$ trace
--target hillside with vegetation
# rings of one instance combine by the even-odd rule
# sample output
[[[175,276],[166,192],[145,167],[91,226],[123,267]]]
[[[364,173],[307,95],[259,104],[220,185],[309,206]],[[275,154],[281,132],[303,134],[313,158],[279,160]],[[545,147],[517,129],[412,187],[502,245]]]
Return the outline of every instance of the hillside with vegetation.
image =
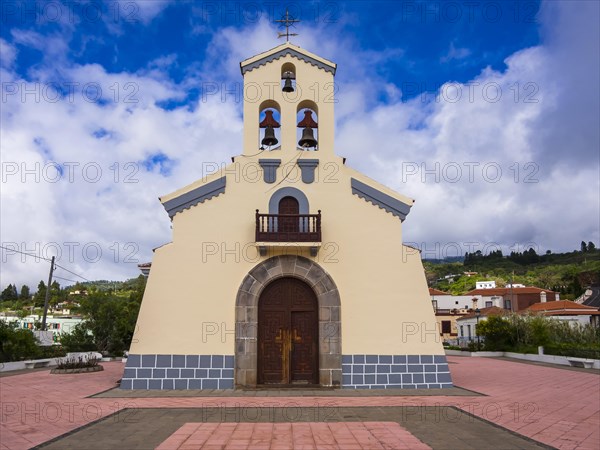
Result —
[[[484,255],[479,251],[472,253],[466,253],[463,262],[423,261],[429,286],[456,295],[461,295],[475,288],[476,281],[495,280],[497,287],[503,287],[508,284],[515,283],[558,291],[563,299],[574,299],[582,295],[586,287],[600,282],[600,250],[591,242],[582,242],[580,250],[566,253],[553,253],[549,251],[540,256],[532,248],[522,253],[514,252],[506,256],[499,250]],[[470,276],[464,272],[471,272]]]
[[[104,355],[121,356],[130,346],[146,283],[146,277],[141,275],[137,278],[124,281],[93,281],[71,285],[63,288],[56,280],[51,284],[49,296],[49,309],[57,308],[59,314],[63,309],[68,310],[70,316],[78,315],[84,320],[75,326],[69,334],[61,333],[59,340],[59,344],[50,348],[39,346],[31,330],[17,327],[17,322],[0,320],[0,362],[42,357],[61,356],[67,352],[86,351],[98,351]],[[18,291],[16,285],[10,284],[0,293],[0,310],[7,315],[15,315],[22,318],[32,314],[42,317],[47,287],[44,282],[40,281],[37,292],[31,294],[29,287],[24,285]],[[34,325],[36,329],[40,329],[41,325],[38,319]]]

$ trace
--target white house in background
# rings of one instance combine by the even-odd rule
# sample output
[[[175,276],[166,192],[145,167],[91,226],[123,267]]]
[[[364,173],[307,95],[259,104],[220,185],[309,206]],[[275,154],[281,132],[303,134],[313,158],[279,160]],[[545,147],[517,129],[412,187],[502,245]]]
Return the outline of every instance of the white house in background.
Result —
[[[590,324],[600,326],[600,311],[596,308],[576,303],[572,301],[564,300],[559,301],[554,301],[538,303],[532,305],[525,310],[524,313],[538,314],[575,324],[576,323],[583,325]]]
[[[433,288],[429,288],[429,291],[434,311],[435,312],[450,311],[455,310],[464,312],[478,306],[473,306],[477,296],[467,295],[456,296]]]
[[[73,330],[74,326],[82,322],[83,318],[79,316],[65,316],[47,315],[47,330],[52,332],[55,343],[59,336],[64,333],[69,333]],[[1,320],[7,323],[17,323],[18,328],[25,329],[35,330],[35,324],[42,321],[42,316],[38,315],[29,315],[24,318],[19,318],[18,316],[9,314],[2,313],[0,316],[0,320]]]
[[[458,331],[458,342],[461,343],[476,342],[477,338],[476,327],[477,323],[487,320],[488,317],[493,316],[505,316],[511,312],[501,307],[491,306],[493,307],[483,308],[479,310],[479,317],[476,311],[472,311],[456,320]]]
[[[490,280],[492,281],[477,281],[476,284],[476,289],[491,289],[496,288],[496,284],[495,280]]]

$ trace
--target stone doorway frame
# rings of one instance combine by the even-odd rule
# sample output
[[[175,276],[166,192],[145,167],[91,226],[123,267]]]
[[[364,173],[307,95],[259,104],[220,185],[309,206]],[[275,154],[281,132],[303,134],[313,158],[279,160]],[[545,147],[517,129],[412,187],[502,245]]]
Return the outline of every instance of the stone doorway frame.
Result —
[[[234,376],[236,388],[253,388],[257,387],[258,301],[263,290],[270,282],[283,277],[295,277],[307,283],[314,291],[318,301],[319,339],[319,382],[321,386],[340,387],[342,378],[341,325],[341,305],[339,292],[331,276],[318,264],[305,257],[293,255],[284,255],[270,258],[256,265],[245,277],[241,284],[236,297],[235,320],[235,371]]]

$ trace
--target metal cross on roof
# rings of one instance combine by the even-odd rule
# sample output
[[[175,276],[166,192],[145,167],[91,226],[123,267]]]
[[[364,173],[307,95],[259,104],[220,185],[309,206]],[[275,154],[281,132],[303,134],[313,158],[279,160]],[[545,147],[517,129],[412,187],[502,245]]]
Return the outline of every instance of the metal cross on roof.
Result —
[[[301,21],[297,19],[296,19],[289,15],[289,11],[286,9],[285,17],[280,20],[275,20],[275,22],[283,23],[286,28],[286,33],[278,32],[278,38],[284,37],[285,36],[286,37],[286,41],[289,42],[289,37],[292,36],[296,36],[299,34],[295,33],[291,33],[289,32],[289,28],[295,24],[293,23],[297,23]]]

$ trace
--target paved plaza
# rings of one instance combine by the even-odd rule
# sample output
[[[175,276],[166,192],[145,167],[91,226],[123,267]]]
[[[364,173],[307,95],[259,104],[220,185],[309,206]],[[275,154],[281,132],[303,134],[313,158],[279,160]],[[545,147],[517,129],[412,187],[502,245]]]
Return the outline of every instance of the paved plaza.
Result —
[[[544,366],[501,359],[448,357],[456,389],[420,391],[289,390],[279,391],[122,391],[115,387],[123,372],[123,363],[103,363],[104,372],[52,376],[48,370],[22,372],[0,376],[1,421],[0,426],[0,446],[1,450],[37,447],[51,449],[195,449],[286,449],[290,448],[315,449],[480,449],[539,448],[600,449],[600,376],[598,371]]]

